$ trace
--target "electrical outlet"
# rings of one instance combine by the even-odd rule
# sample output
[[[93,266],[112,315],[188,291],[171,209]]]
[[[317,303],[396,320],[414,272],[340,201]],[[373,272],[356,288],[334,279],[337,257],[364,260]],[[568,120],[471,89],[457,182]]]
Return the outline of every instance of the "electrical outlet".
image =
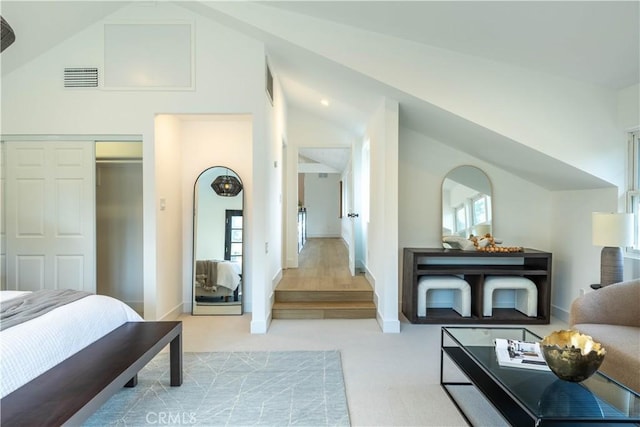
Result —
[[[265,242],[265,254],[268,254],[269,250],[269,243],[267,242]]]

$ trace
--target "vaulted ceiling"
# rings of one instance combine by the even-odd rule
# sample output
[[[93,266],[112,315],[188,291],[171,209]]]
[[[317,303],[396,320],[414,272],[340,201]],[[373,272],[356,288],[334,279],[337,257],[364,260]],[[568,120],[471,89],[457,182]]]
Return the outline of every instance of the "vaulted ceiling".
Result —
[[[512,1],[260,1],[261,12],[312,18],[390,37],[404,43],[409,42],[533,70],[548,75],[571,79],[615,91],[638,83],[640,78],[640,3],[635,1]],[[504,147],[499,152],[504,159],[493,159],[509,171],[510,156],[528,157],[530,170],[524,165],[517,165],[513,172],[548,188],[601,186],[601,181],[535,151],[509,142],[492,131],[452,116],[433,105],[357,72],[224,12],[223,2],[207,1],[177,1],[173,3],[264,41],[289,104],[357,133],[362,131],[373,106],[383,95],[401,102],[401,119],[404,125],[437,139],[443,138],[475,156],[474,147],[463,141],[491,140]],[[16,43],[2,53],[0,66],[3,77],[86,27],[105,18],[123,5],[134,3],[142,7],[153,7],[157,1],[4,1],[0,2],[0,13],[16,31]],[[319,104],[320,98],[331,99],[331,109]],[[548,173],[540,174],[538,162],[543,163]]]

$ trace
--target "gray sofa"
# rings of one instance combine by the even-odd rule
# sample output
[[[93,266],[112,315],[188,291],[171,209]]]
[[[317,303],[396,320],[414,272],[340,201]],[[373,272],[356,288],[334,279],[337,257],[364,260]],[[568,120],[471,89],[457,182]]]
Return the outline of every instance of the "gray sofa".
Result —
[[[640,279],[636,279],[606,286],[577,298],[572,304],[570,312],[570,326],[585,334],[592,336],[594,340],[601,343],[607,352],[600,370],[612,378],[632,389],[640,392]]]

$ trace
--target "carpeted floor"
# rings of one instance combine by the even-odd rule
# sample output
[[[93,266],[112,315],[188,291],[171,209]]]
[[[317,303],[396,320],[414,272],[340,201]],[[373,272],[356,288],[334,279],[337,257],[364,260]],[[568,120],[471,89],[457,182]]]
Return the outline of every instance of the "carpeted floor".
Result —
[[[115,395],[99,410],[85,422],[85,426],[142,426],[146,425],[245,426],[349,426],[350,422],[343,377],[340,351],[266,351],[262,352],[235,352],[185,353],[183,357],[183,385],[179,387],[169,387],[168,353],[162,353],[152,360],[138,375],[138,386],[130,389],[124,388]]]

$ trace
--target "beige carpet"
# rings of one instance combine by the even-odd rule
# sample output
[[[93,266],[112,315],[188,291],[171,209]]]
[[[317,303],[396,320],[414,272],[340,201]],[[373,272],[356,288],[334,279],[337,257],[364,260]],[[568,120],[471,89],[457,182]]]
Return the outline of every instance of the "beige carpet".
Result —
[[[465,426],[465,421],[439,384],[440,354],[440,325],[413,325],[403,321],[400,334],[383,334],[375,319],[351,320],[273,320],[267,335],[250,334],[251,314],[240,316],[181,316],[184,326],[183,346],[185,352],[232,351],[340,350],[351,426]],[[549,332],[567,326],[553,318],[551,325],[531,325],[529,329],[543,336]],[[501,421],[495,419],[495,425],[502,425]]]

